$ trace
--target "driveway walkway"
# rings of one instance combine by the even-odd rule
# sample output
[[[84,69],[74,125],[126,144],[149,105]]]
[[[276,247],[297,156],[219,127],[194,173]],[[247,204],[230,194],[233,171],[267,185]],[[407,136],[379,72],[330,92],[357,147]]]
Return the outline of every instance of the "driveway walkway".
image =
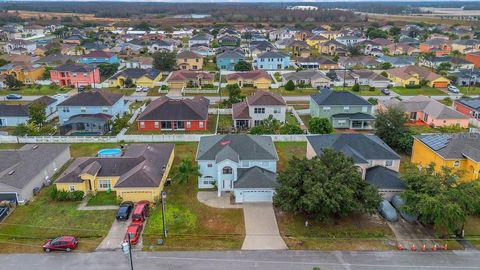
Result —
[[[395,235],[397,240],[397,244],[401,244],[403,248],[410,249],[412,244],[416,244],[415,245],[417,249],[421,249],[422,245],[425,244],[427,249],[431,249],[435,243],[439,246],[434,240],[435,237],[423,226],[417,222],[413,223],[410,223],[400,218],[398,222],[387,222],[389,226]]]
[[[242,246],[242,250],[270,250],[287,249],[286,245],[279,233],[278,227],[272,204],[270,203],[245,203],[243,206],[246,232],[246,236]]]
[[[120,249],[122,241],[123,241],[127,230],[128,225],[132,222],[131,221],[130,219],[126,221],[118,221],[115,219],[107,235],[100,244],[95,251],[99,251],[114,250]]]
[[[199,191],[197,194],[197,199],[202,203],[208,206],[216,208],[240,208],[244,207],[240,204],[231,204],[230,201],[230,195],[226,193],[219,197],[218,196],[216,191]]]
[[[97,206],[87,206],[88,200],[91,198],[88,196],[86,196],[81,202],[77,208],[77,210],[89,211],[94,210],[116,210],[120,207],[118,206],[113,205]]]

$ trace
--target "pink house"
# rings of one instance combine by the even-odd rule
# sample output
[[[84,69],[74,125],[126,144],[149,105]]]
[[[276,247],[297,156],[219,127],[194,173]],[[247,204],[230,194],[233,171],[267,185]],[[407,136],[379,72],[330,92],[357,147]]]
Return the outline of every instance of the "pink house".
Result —
[[[395,98],[382,102],[378,105],[378,109],[385,109],[393,106],[401,108],[408,116],[412,123],[422,123],[434,127],[443,127],[447,126],[458,125],[463,128],[467,128],[469,124],[469,118],[463,114],[435,100],[425,96],[416,96],[405,101],[401,101]]]
[[[61,66],[60,66],[55,69],[50,71],[50,77],[52,82],[56,83],[59,87],[67,86],[71,86],[76,88],[80,86],[91,86],[95,89],[95,84],[101,83],[99,69],[92,65],[76,64],[66,64]]]

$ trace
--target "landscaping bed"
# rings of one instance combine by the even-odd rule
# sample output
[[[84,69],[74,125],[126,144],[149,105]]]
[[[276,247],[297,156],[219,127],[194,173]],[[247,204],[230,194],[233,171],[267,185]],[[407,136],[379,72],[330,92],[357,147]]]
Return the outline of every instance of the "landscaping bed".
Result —
[[[96,194],[91,196],[87,202],[87,206],[97,206],[114,205],[118,205],[120,202],[118,198],[117,197],[115,192],[97,192]]]
[[[166,222],[169,234],[163,245],[157,245],[157,241],[162,238],[163,227],[162,224],[162,211],[160,203],[152,210],[144,232],[143,241],[144,250],[160,251],[165,250],[223,250],[240,249],[244,238],[245,232],[243,214],[242,209],[220,209],[209,207],[199,202],[196,197],[198,190],[196,180],[183,184],[175,182],[175,178],[172,176],[172,185],[166,187],[167,196],[166,209]],[[180,161],[186,158],[194,159],[197,147],[197,143],[177,143],[175,147],[175,158],[170,175],[175,175],[175,171]]]

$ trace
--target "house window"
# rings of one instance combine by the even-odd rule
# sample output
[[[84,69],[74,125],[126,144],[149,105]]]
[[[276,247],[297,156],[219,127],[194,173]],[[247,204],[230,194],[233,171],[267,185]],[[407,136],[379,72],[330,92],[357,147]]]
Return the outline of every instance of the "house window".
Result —
[[[191,128],[191,123],[192,122],[188,121],[186,123],[186,128]]]
[[[80,112],[85,113],[86,112],[86,108],[85,107],[81,107],[80,110]]]
[[[75,189],[75,185],[70,185],[69,187],[69,191],[72,192],[73,192],[77,189]]]
[[[265,112],[265,108],[254,108],[254,114],[264,114]]]
[[[73,73],[73,77],[77,77],[77,73]]]
[[[204,123],[205,122],[201,121],[199,123],[199,128],[204,128]]]
[[[454,162],[454,167],[459,167],[460,163],[461,162],[457,160],[457,161]]]
[[[83,73],[83,77],[85,78],[89,75],[87,73]]]
[[[385,163],[386,168],[387,167],[391,167],[393,165],[393,161],[391,160],[386,160]]]
[[[140,128],[143,128],[141,129],[145,128],[145,122],[141,121],[143,122],[140,122]]]
[[[63,112],[70,112],[69,107],[63,107],[62,111],[63,109]]]
[[[161,129],[172,129],[172,122],[170,121],[161,121]]]
[[[344,106],[343,109],[344,112],[348,112],[350,108],[348,107],[350,106]]]
[[[99,180],[99,189],[110,189],[111,187],[110,180]]]
[[[108,113],[108,107],[103,107],[102,110],[103,113]]]
[[[241,164],[242,167],[249,167],[249,161],[242,161]]]
[[[346,124],[346,120],[339,120],[336,122],[340,125],[342,125]]]
[[[227,166],[222,169],[222,172],[224,175],[228,175],[233,174],[233,169],[231,167]]]
[[[156,121],[154,123],[154,128],[159,128],[159,123],[160,122]]]
[[[281,108],[280,107],[276,107],[273,109],[273,113],[275,114],[279,114],[281,112]]]
[[[323,108],[324,113],[325,112],[329,112],[331,109],[331,107],[325,106]]]
[[[207,165],[208,169],[209,168],[213,167],[213,164],[209,163]]]
[[[367,106],[363,106],[362,108],[362,112],[367,113],[368,111],[368,107]]]

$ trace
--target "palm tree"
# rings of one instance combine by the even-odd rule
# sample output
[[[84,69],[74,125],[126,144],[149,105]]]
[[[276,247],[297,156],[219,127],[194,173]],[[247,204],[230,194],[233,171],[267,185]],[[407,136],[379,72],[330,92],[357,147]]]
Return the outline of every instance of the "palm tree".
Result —
[[[175,179],[178,179],[178,182],[182,184],[187,183],[188,183],[188,180],[194,177],[198,177],[202,175],[200,174],[199,170],[199,166],[193,162],[190,158],[186,158],[188,159],[183,159],[179,165],[175,174],[174,175]]]

